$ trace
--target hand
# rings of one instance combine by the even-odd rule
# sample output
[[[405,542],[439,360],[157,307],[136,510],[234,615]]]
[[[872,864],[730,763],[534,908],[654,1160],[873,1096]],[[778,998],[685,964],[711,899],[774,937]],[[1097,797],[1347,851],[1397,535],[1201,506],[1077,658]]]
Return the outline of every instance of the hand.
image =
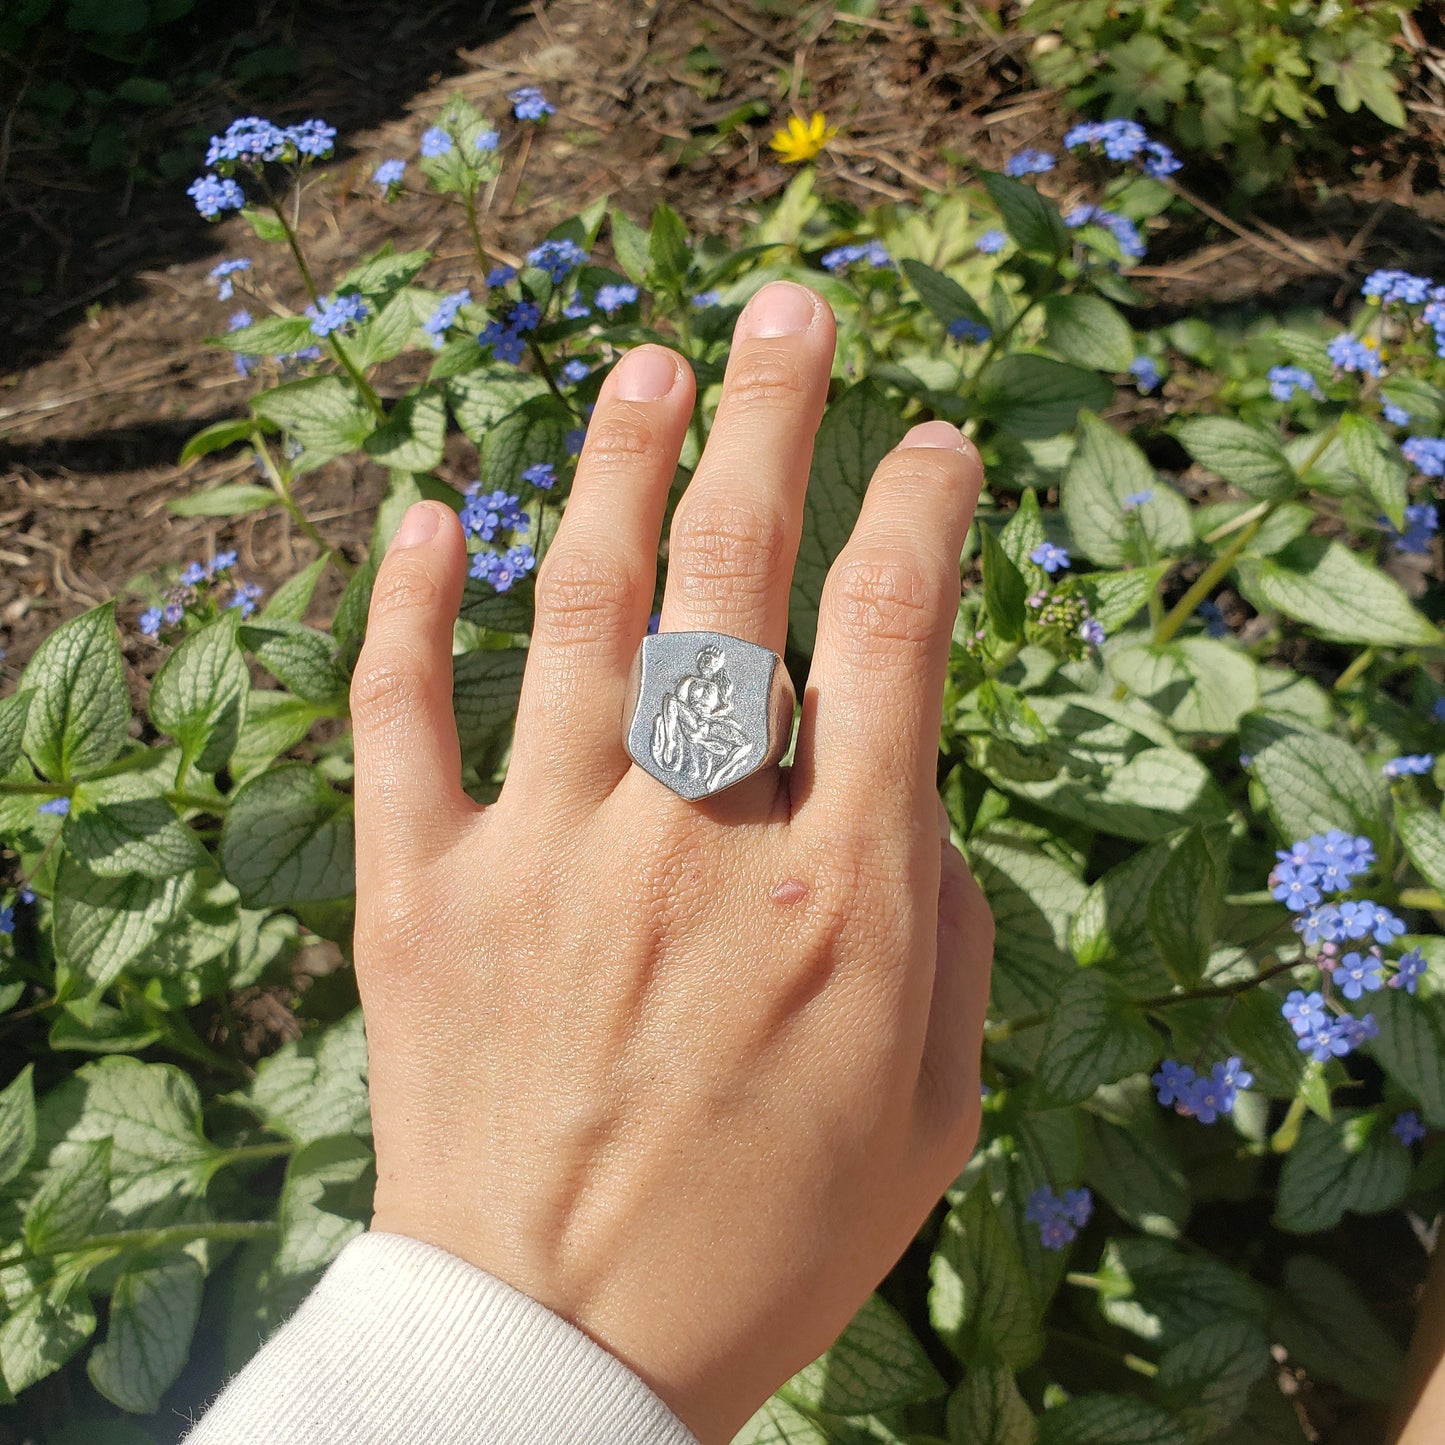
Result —
[[[650,345],[628,354],[603,385],[563,520],[536,579],[536,614],[508,775],[497,802],[482,809],[462,793],[451,703],[451,637],[467,561],[456,515],[434,502],[411,508],[379,572],[354,689],[358,871],[356,963],[367,1024],[378,1177],[373,1228],[420,1238],[474,1263],[572,1321],[641,1375],[703,1442],[725,1442],[777,1385],[826,1349],[893,1262],[971,1153],[979,1121],[979,1060],[993,922],[948,832],[935,787],[939,720],[963,544],[982,481],[977,451],[947,422],[918,425],[879,465],[851,539],[828,576],[792,768],[769,768],[698,805],[683,801],[629,761],[623,743],[626,678],[649,617],[664,504],[693,406],[694,379],[675,353]],[[835,348],[833,316],[812,291],[780,282],[762,289],[740,318],[711,440],[673,522],[661,631],[714,629],[782,651],[805,485]]]

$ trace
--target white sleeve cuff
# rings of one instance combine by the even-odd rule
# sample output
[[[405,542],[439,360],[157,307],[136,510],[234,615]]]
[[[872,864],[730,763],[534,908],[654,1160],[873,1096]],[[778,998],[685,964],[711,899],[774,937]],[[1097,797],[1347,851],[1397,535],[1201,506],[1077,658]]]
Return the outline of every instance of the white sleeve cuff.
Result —
[[[348,1243],[295,1315],[236,1376],[190,1434],[184,1445],[562,1445],[698,1445],[694,1437],[637,1375],[582,1332],[519,1291],[439,1248],[400,1235],[365,1233]]]

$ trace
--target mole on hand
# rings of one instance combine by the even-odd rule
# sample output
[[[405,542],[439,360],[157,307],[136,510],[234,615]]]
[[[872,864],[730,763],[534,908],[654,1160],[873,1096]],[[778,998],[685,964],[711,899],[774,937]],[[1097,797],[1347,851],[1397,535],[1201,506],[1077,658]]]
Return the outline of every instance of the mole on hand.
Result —
[[[798,879],[790,877],[777,884],[771,891],[770,895],[773,901],[781,905],[791,905],[800,901],[807,895],[807,885]]]

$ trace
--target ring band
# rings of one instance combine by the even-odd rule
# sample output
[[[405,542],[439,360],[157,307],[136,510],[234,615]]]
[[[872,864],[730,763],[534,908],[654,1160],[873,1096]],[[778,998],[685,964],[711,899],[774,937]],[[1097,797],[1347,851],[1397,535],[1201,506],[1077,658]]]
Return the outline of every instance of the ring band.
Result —
[[[789,747],[796,694],[781,656],[765,647],[723,633],[701,631],[661,633],[644,637],[634,660],[629,684],[625,743],[630,759],[679,796],[690,801],[716,794],[781,759]]]

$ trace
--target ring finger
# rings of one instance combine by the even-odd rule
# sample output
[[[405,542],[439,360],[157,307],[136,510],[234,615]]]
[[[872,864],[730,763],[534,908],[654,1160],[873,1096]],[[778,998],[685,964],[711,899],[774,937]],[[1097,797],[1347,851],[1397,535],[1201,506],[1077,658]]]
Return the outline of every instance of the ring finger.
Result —
[[[716,417],[702,460],[674,515],[670,538],[667,582],[660,620],[660,631],[713,630],[755,642],[781,654],[786,640],[789,596],[814,437],[825,404],[835,341],[834,320],[826,302],[805,287],[778,281],[760,289],[739,318]]]

